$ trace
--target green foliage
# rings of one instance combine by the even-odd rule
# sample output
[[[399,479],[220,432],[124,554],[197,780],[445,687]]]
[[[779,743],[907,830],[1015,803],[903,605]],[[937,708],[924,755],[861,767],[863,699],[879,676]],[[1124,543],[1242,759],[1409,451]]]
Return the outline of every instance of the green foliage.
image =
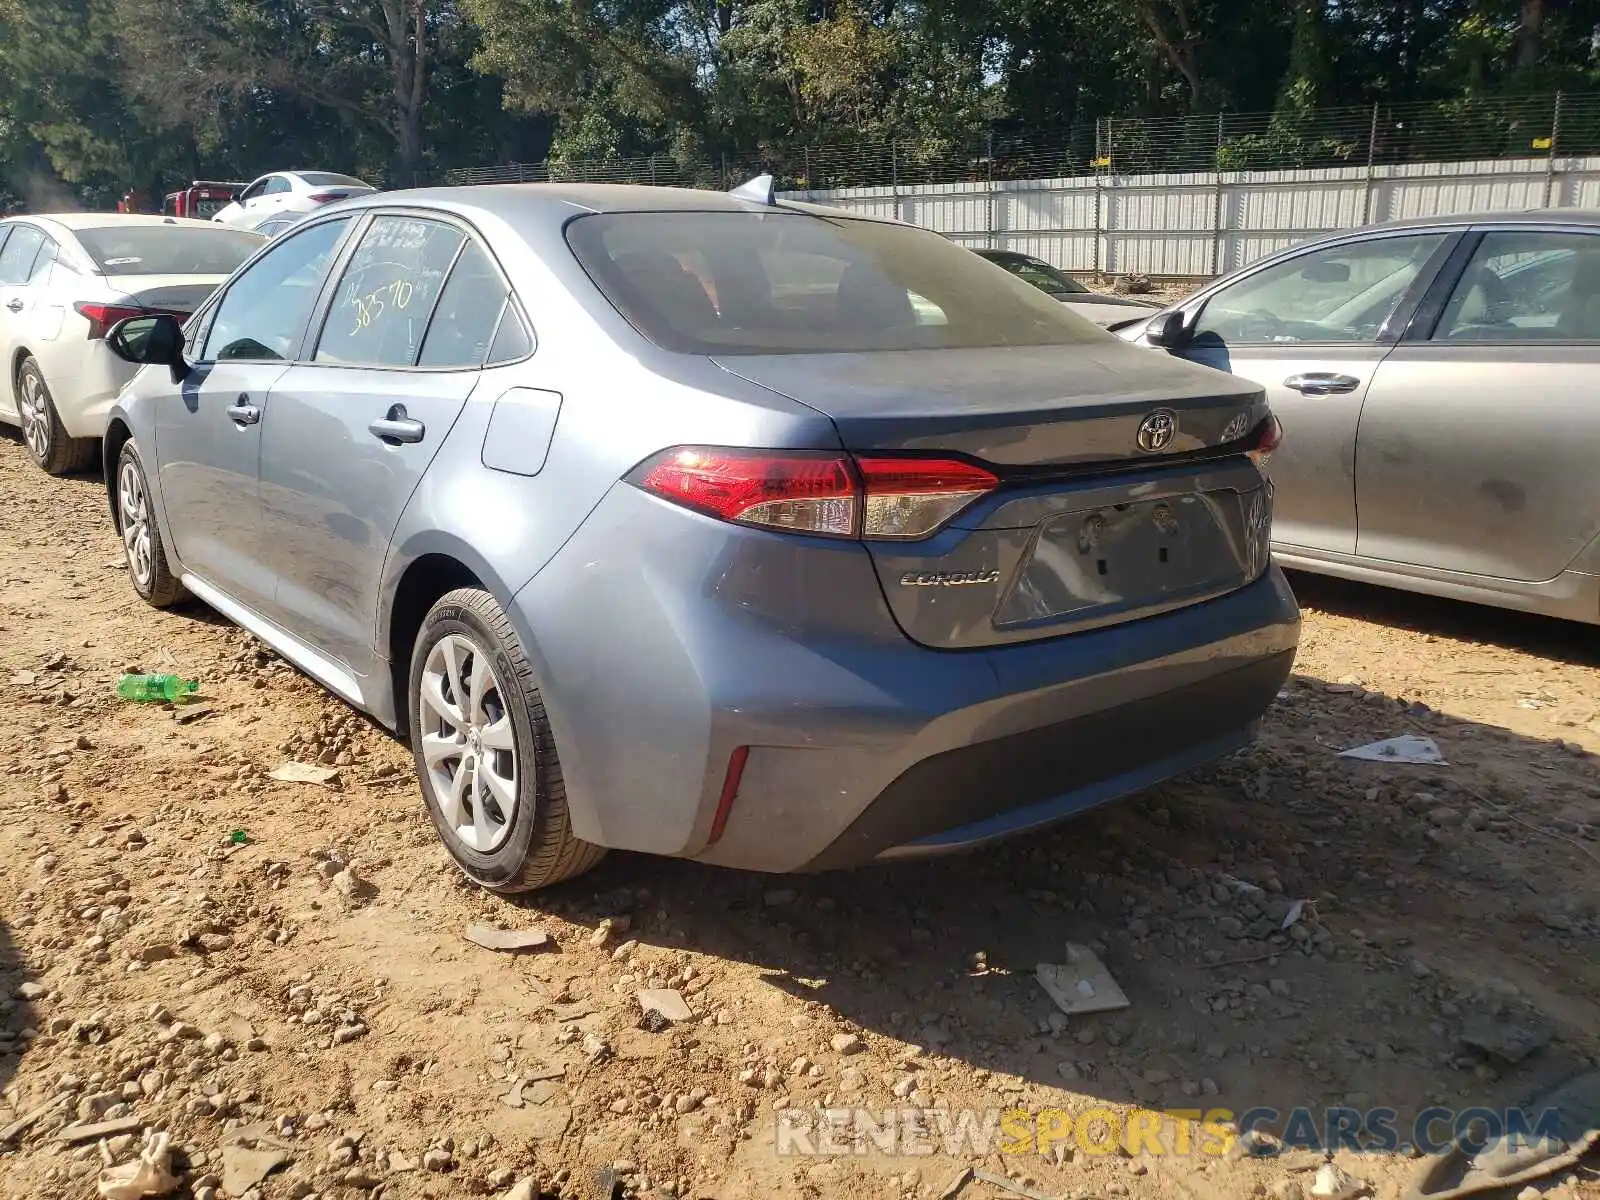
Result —
[[[662,182],[722,183],[764,165],[790,178],[838,184],[863,181],[892,139],[894,177],[973,177],[1028,171],[1027,138],[1048,135],[1078,171],[1095,159],[1104,119],[1151,118],[1157,126],[1119,125],[1113,169],[1239,170],[1363,161],[1369,108],[1430,102],[1426,116],[1385,120],[1385,146],[1437,138],[1465,153],[1512,153],[1550,134],[1543,109],[1506,103],[1506,97],[1600,88],[1600,0],[0,0],[0,206],[108,205],[131,186],[157,194],[195,176],[247,178],[274,168],[325,166],[397,186],[436,178],[452,167],[547,159],[553,177],[597,173]],[[1352,126],[1328,125],[1328,106],[1348,107]],[[1582,138],[1597,118],[1586,108],[1570,118]],[[1214,114],[1265,113],[1271,118],[1244,124]]]

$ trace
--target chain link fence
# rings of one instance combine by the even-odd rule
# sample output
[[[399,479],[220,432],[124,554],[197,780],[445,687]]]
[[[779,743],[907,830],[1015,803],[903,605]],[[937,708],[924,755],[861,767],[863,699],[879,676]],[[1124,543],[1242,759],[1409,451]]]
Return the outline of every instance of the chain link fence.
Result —
[[[448,171],[446,183],[608,182],[726,189],[764,171],[775,175],[782,190],[807,191],[1038,179],[1097,174],[1116,176],[1170,173],[1276,171],[1500,159],[1600,155],[1600,92],[1509,99],[1491,98],[1272,113],[1203,115],[1157,119],[1104,119],[1069,130],[1018,132],[994,128],[957,139],[858,140],[772,148],[760,154],[649,157],[505,164]]]

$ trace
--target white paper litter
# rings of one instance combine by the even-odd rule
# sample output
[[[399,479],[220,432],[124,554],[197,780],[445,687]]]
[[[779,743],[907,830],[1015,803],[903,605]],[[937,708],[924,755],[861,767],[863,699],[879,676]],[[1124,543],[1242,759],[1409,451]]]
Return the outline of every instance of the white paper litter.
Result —
[[[1343,751],[1339,756],[1367,761],[1439,765],[1447,763],[1435,742],[1430,738],[1413,735],[1401,735]]]
[[[1296,900],[1290,906],[1280,926],[1281,930],[1286,930],[1299,921],[1304,911],[1306,902],[1302,900]]]
[[[1061,1011],[1070,1015],[1091,1013],[1130,1007],[1127,996],[1097,957],[1084,945],[1066,943],[1067,961],[1061,964],[1040,963],[1036,969],[1036,979]]]

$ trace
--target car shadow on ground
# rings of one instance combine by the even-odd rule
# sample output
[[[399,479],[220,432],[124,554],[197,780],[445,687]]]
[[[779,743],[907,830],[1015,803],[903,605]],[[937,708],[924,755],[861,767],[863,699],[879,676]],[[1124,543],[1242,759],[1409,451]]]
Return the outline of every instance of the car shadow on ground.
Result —
[[[1569,845],[1535,836],[1506,817],[1512,804],[1540,824],[1537,800],[1518,791],[1516,776],[1535,770],[1556,791],[1593,770],[1552,743],[1412,709],[1401,700],[1294,676],[1256,747],[1218,765],[1040,834],[962,857],[816,876],[762,877],[618,854],[582,885],[530,900],[589,923],[626,907],[640,942],[758,965],[767,985],[825,1006],[850,1028],[899,1040],[986,1071],[1004,1108],[1007,1078],[1109,1102],[1164,1109],[1313,1110],[1394,1108],[1403,1125],[1429,1105],[1511,1104],[1595,1051],[1600,1019],[1600,963],[1581,949],[1600,929],[1600,874]],[[1124,1011],[1063,1018],[1034,978],[1037,963],[1063,961],[1067,941],[1093,947],[1132,1002]],[[1362,731],[1357,743],[1408,732],[1434,738],[1453,757],[1450,766],[1377,764],[1339,758],[1326,730]],[[1506,1034],[1522,1025],[1553,1036],[1553,1044],[1514,1069],[1465,1045],[1462,1031],[1474,1021]],[[750,1031],[781,1069],[828,1038],[759,1026]],[[846,1105],[833,1068],[800,1099],[827,1092]],[[1567,834],[1600,853],[1594,823]],[[941,1089],[935,1069],[916,1093],[937,1102]],[[1482,764],[1490,751],[1506,773]]]
[[[1324,576],[1296,572],[1289,575],[1296,596],[1305,607],[1395,628],[1499,646],[1579,666],[1600,666],[1600,631],[1591,625]]]
[[[4,1095],[17,1071],[24,1045],[22,1032],[35,1027],[36,1021],[32,1003],[22,995],[23,985],[30,981],[19,953],[14,944],[11,933],[4,921],[0,921],[0,1096]],[[0,1101],[0,1130],[9,1124],[8,1107]]]

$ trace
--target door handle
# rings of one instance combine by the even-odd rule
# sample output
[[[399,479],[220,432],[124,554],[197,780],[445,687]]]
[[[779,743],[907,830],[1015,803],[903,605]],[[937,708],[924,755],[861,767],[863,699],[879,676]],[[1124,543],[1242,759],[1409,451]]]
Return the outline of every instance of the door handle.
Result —
[[[385,417],[373,420],[368,427],[371,434],[388,444],[417,443],[423,440],[425,433],[425,426],[421,421],[408,416],[404,405],[397,404],[390,407]]]
[[[239,426],[250,426],[259,422],[261,414],[259,407],[253,404],[247,394],[241,394],[235,404],[230,406],[225,410],[228,417]]]
[[[14,313],[21,312],[24,307],[24,303],[19,299],[13,298],[6,303],[7,309]]]
[[[1321,396],[1352,393],[1360,386],[1361,380],[1351,376],[1328,372],[1308,372],[1293,375],[1284,380],[1284,386],[1308,396]]]

